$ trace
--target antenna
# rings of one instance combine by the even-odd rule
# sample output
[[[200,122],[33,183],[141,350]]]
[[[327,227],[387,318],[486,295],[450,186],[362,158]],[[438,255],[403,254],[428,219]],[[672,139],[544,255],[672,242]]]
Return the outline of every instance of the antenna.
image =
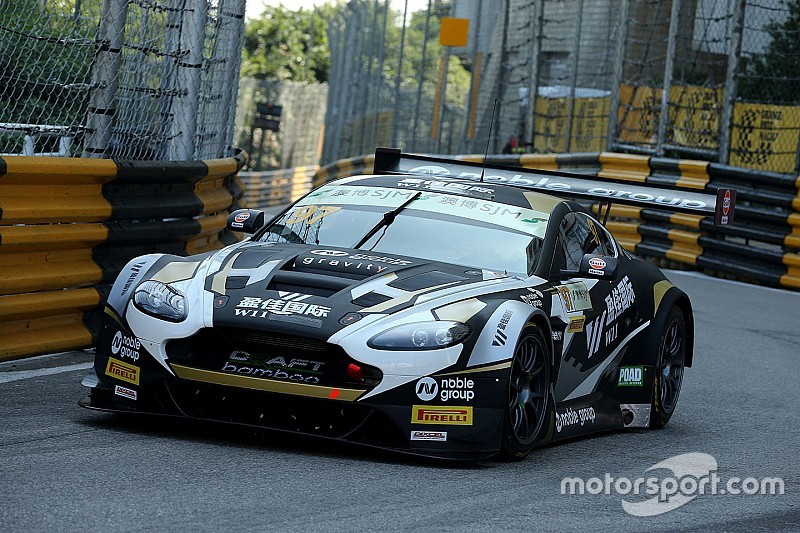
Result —
[[[494,98],[493,109],[490,124],[489,133],[487,137],[487,141],[486,145],[484,158],[480,178],[480,182],[484,182],[483,181],[486,165],[486,160],[488,156],[489,144],[490,144],[493,125],[497,104],[497,98]]]

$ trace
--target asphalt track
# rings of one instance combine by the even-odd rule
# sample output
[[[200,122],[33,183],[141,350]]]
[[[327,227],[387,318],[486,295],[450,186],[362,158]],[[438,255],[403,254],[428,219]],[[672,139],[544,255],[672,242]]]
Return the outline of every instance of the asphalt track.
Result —
[[[688,370],[677,411],[665,430],[606,434],[539,449],[522,462],[441,463],[304,439],[234,430],[222,426],[123,418],[79,409],[76,402],[86,391],[80,384],[92,354],[77,352],[0,364],[0,531],[263,531],[408,531],[564,531],[631,530],[800,531],[800,477],[798,408],[800,404],[800,294],[713,279],[693,274],[670,272],[671,279],[690,294],[695,307],[698,333],[694,368]],[[786,485],[784,495],[701,495],[675,510],[653,517],[632,517],[623,510],[621,494],[561,495],[562,477],[642,477],[654,463],[687,452],[702,452],[716,458],[719,477],[781,477]]]

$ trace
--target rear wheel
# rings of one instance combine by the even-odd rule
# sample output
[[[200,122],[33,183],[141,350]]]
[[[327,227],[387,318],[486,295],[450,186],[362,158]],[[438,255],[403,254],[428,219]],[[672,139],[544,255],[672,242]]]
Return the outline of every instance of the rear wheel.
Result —
[[[650,428],[660,428],[665,426],[671,417],[677,403],[682,383],[686,351],[686,329],[685,320],[682,313],[678,307],[672,307],[669,312],[660,336],[657,365],[652,394]]]
[[[503,443],[501,453],[505,459],[518,460],[526,457],[545,430],[549,406],[550,364],[549,345],[539,327],[529,322],[523,329],[516,346],[512,362],[503,432]]]

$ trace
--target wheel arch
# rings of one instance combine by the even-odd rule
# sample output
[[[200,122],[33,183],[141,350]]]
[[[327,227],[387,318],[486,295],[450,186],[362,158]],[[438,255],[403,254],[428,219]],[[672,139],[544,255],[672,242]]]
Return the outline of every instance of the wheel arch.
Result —
[[[672,306],[677,306],[683,315],[686,327],[686,352],[685,367],[692,367],[694,340],[695,331],[692,305],[688,295],[676,287],[672,287],[664,296],[656,310],[656,314],[657,322],[660,322]]]

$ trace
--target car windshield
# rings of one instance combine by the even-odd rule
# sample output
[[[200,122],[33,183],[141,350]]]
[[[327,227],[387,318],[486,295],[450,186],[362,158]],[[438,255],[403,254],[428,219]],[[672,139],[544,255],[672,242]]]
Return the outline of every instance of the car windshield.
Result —
[[[416,257],[494,271],[528,275],[532,272],[538,259],[548,215],[534,210],[495,202],[490,200],[426,191],[418,195],[416,190],[350,185],[329,185],[320,188],[301,200],[271,224],[259,237],[260,241],[319,245],[352,248],[377,225],[381,225],[384,214],[409,202],[388,225],[384,224],[358,248],[363,250]]]

